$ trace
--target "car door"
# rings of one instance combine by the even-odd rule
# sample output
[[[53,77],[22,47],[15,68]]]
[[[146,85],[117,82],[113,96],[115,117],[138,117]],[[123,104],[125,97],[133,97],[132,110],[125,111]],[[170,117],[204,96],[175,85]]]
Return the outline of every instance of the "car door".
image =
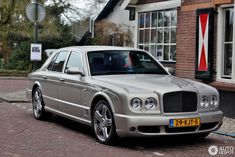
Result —
[[[74,75],[70,74],[67,74],[67,70],[70,68],[77,68],[81,70],[79,71],[83,71],[83,67],[82,56],[79,52],[72,51],[68,59],[66,66],[65,65],[65,70],[63,75],[61,75],[61,80],[60,85],[58,91],[58,99],[62,100],[62,102],[64,102],[59,104],[59,110],[62,112],[67,113],[74,116],[82,118],[84,115],[84,113],[88,111],[88,107],[83,106],[82,101],[82,92],[84,88],[84,85],[85,81],[84,77],[78,74]]]
[[[43,91],[43,98],[46,105],[46,107],[47,107],[58,110],[56,109],[58,109],[58,99],[57,101],[58,93],[58,86],[60,82],[60,75],[61,75],[64,68],[64,64],[69,54],[69,51],[60,51],[62,52],[58,52],[52,60],[46,69],[42,74],[42,79],[41,84]]]

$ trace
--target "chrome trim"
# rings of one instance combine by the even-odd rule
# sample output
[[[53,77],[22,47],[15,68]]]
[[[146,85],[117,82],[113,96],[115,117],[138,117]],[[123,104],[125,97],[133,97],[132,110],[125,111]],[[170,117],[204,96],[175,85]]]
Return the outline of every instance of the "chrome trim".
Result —
[[[77,107],[82,108],[88,110],[91,108],[89,107],[88,107],[77,104],[66,101],[61,100],[56,98],[54,98],[47,96],[44,95],[42,96],[48,99],[49,99],[62,103]]]
[[[45,106],[45,109],[50,112],[56,113],[60,115],[64,116],[73,120],[80,121],[78,122],[83,122],[83,123],[91,125],[91,121],[81,118],[68,114],[57,110],[53,109],[49,107]]]

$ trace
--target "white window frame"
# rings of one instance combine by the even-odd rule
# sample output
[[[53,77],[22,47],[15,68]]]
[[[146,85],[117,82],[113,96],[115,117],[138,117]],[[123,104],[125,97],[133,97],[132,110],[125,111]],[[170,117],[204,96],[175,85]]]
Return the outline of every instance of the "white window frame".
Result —
[[[144,12],[158,11],[161,10],[173,9],[181,6],[181,0],[168,0],[170,1],[165,1],[153,3],[138,5],[134,5],[136,9],[135,24],[134,42],[134,47],[137,48],[138,48],[138,30],[139,32],[138,25],[139,13]],[[132,1],[130,0],[124,0],[122,4],[122,8],[126,8],[126,6]]]
[[[223,5],[219,7],[218,8],[218,13],[217,30],[217,43],[216,68],[217,73],[216,74],[216,80],[220,82],[235,83],[235,16],[232,18],[234,18],[233,31],[233,38],[232,45],[233,43],[233,48],[232,53],[233,51],[232,60],[232,68],[231,79],[229,79],[223,78],[223,74],[224,66],[223,61],[224,63],[224,36],[225,32],[224,25],[224,13],[226,9],[226,8],[230,8],[233,7],[235,14],[235,5],[233,4],[229,4],[231,5]]]
[[[159,61],[164,62],[170,62],[175,63],[176,61],[177,60],[172,60],[170,59],[171,53],[171,48],[172,46],[176,46],[176,43],[171,43],[171,29],[177,29],[177,24],[176,26],[172,26],[171,23],[171,18],[170,21],[170,26],[165,27],[165,26],[158,27],[158,13],[162,11],[164,12],[167,11],[171,11],[175,10],[176,12],[176,14],[178,17],[177,8],[172,8],[170,9],[160,10],[144,12],[139,12],[138,15],[137,21],[139,21],[141,15],[144,15],[144,26],[143,28],[139,28],[139,24],[138,22],[137,29],[137,46],[139,49],[139,46],[143,46],[144,51],[145,50],[145,46],[148,46],[149,48],[148,52],[149,51],[151,54],[150,49],[151,51],[151,46],[155,46],[155,50],[157,47],[158,46],[162,46],[162,56],[160,60],[159,58]],[[162,43],[158,43],[157,40],[153,43],[151,41],[151,32],[154,28],[156,32],[156,36],[158,33],[158,29],[162,29],[163,30],[163,34]],[[148,43],[142,42],[144,43],[139,43],[139,36],[140,38],[139,31],[141,30],[145,31],[147,29],[150,31],[149,37],[149,41]],[[152,15],[153,13],[157,13],[157,25],[154,27],[152,27]],[[164,60],[164,46],[169,46],[168,55],[169,59],[168,60]],[[169,43],[165,43],[164,40],[165,40],[165,36],[164,29],[169,29]],[[146,26],[146,14],[150,14],[150,25],[148,28],[144,27]],[[152,54],[153,56],[157,58],[157,54]],[[143,35],[144,41],[145,39],[145,32]]]
[[[137,12],[146,12],[150,11],[165,10],[179,7],[180,5],[181,7],[181,0],[168,0],[170,1],[165,1],[153,3],[138,5],[137,4],[136,10],[137,8]]]

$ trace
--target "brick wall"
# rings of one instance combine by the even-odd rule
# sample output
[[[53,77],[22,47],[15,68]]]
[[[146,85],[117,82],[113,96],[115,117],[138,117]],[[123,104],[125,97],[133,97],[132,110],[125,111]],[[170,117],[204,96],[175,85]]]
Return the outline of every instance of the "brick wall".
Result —
[[[176,63],[176,74],[177,76],[186,78],[195,79],[196,49],[196,9],[187,11],[182,10],[182,8],[178,8],[178,16],[177,37],[177,47],[176,52],[177,50],[176,58],[177,62]],[[216,76],[216,45],[217,39],[216,41],[217,35],[217,16],[215,13],[214,24],[214,32],[213,45],[214,43],[213,50],[213,80],[215,80]],[[203,3],[210,3],[213,1],[211,0],[185,0],[183,4],[182,3],[182,7],[186,7],[191,5]]]
[[[176,34],[177,43],[176,41],[177,46],[176,51],[176,76],[193,79],[195,78],[195,68],[196,40],[196,11],[191,11],[181,12],[181,8],[178,8],[178,13],[177,17],[178,21],[177,28],[177,36]]]
[[[204,3],[210,2],[213,0],[184,0],[183,5],[189,5],[193,4]]]
[[[216,80],[216,71],[217,73],[216,68],[216,64],[217,56],[216,58],[217,54],[217,24],[218,16],[216,13],[214,16],[214,30],[213,28],[214,33],[213,46],[213,75],[212,79],[213,81]]]

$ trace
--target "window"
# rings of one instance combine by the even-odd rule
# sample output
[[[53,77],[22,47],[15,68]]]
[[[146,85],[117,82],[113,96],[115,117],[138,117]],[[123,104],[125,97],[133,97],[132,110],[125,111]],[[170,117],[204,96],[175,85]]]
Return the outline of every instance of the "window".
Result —
[[[62,72],[64,64],[65,61],[68,55],[68,52],[59,52],[59,54],[55,56],[49,65],[47,69],[51,71]]]
[[[69,55],[69,59],[66,66],[65,70],[69,69],[70,68],[79,68],[79,70],[82,70],[83,68],[82,60],[81,55],[79,52],[71,52],[70,57]]]
[[[233,4],[230,5],[222,5],[218,7],[218,12],[217,33],[217,54],[216,59],[217,57],[216,64],[217,71],[216,76],[216,80],[222,82],[224,82],[235,83],[235,51],[234,47],[235,41],[235,30],[234,19],[235,21],[234,12],[235,9]]]
[[[51,71],[51,70],[56,59],[58,55],[58,52],[53,58],[49,65],[48,64],[47,70]]]
[[[91,75],[109,75],[128,74],[160,74],[167,75],[166,71],[151,57],[146,53],[138,51],[129,51],[125,50],[127,51],[110,51],[90,52],[88,53],[88,57],[90,68]]]
[[[159,60],[162,61],[175,61],[176,59],[176,38],[177,16],[177,12],[176,8],[171,10],[167,10],[151,12],[141,13],[139,14],[138,37],[138,47],[147,51],[148,51]]]
[[[135,8],[130,8],[129,11],[129,19],[130,21],[134,21],[135,19]]]
[[[224,9],[224,28],[223,45],[223,55],[222,60],[223,58],[222,65],[222,78],[227,79],[231,79],[232,75],[232,58],[234,54],[233,53],[233,34],[234,14],[234,9],[232,8],[226,8],[228,9]]]

